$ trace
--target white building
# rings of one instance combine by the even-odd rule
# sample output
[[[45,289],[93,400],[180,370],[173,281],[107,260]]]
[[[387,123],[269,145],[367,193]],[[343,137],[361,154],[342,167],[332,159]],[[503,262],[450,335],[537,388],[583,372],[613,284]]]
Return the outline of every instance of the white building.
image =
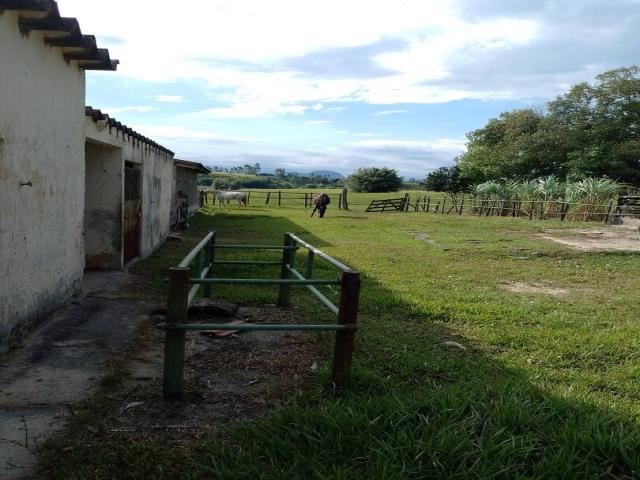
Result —
[[[85,234],[84,241],[86,268],[120,269],[133,258],[147,256],[166,238],[170,230],[174,176],[173,153],[101,112],[86,106],[85,183]]]
[[[198,174],[209,174],[210,170],[200,163],[178,159],[174,159],[175,173],[174,207],[171,213],[171,222],[172,226],[177,224],[179,219],[184,220],[195,215],[200,207],[200,194],[198,190]],[[178,212],[184,204],[186,213],[183,215]]]
[[[97,48],[94,37],[82,34],[76,18],[61,18],[54,0],[0,0],[0,352],[18,342],[39,319],[80,292],[84,266],[119,269],[128,259],[149,254],[168,234],[174,179],[173,153],[95,110],[85,108],[85,70],[115,70],[117,62],[110,59],[108,50]]]

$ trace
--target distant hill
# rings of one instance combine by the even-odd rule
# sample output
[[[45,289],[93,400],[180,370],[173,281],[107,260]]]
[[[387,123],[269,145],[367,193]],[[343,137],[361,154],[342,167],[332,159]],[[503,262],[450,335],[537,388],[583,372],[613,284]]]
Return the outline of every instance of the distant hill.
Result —
[[[308,175],[313,176],[322,177],[330,179],[341,179],[345,178],[343,175],[338,172],[327,170],[315,170],[317,171],[313,171]]]

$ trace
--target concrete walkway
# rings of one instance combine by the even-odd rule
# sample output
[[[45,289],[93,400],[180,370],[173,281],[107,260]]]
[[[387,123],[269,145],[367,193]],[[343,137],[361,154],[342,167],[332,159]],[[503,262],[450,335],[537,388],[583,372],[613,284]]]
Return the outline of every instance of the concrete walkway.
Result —
[[[93,394],[102,373],[99,366],[116,351],[126,348],[134,338],[136,325],[147,315],[148,307],[140,302],[119,298],[114,294],[133,279],[129,274],[122,272],[89,273],[85,279],[85,297],[80,303],[67,305],[57,310],[34,331],[22,347],[0,358],[0,479],[14,479],[29,478],[37,467],[38,445],[49,435],[63,426],[73,404]]]

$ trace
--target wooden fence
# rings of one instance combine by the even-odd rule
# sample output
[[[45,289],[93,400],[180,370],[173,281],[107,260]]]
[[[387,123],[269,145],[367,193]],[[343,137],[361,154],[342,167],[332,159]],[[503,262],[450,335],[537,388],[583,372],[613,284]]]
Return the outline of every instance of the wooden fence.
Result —
[[[372,200],[366,210],[368,212],[410,211],[445,215],[462,215],[495,216],[525,218],[529,220],[554,219],[573,221],[597,221],[610,222],[614,217],[637,216],[640,212],[640,199],[631,203],[631,196],[626,203],[617,205],[614,201],[604,204],[534,200],[510,200],[486,199],[470,196],[432,198],[428,196],[418,196],[413,200],[408,193],[403,198]]]
[[[280,206],[303,206],[307,208],[313,207],[313,197],[321,192],[304,192],[281,190],[270,191],[264,190],[237,190],[247,194],[247,205],[251,204],[255,205],[259,204]],[[338,209],[349,210],[348,192],[344,188],[341,193],[335,193],[331,192],[327,193],[331,201],[331,205],[337,205]],[[205,203],[208,203],[207,195],[205,195]],[[206,192],[207,188],[202,190]],[[215,203],[215,199],[211,200]]]

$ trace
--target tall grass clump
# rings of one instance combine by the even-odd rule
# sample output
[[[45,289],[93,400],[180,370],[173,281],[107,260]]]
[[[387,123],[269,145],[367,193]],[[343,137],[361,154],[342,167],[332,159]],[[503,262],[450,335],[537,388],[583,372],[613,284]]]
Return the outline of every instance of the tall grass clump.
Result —
[[[609,203],[613,201],[621,191],[622,185],[614,180],[599,178],[588,178],[574,182],[563,182],[555,176],[551,175],[533,180],[517,181],[513,180],[497,181],[488,181],[474,186],[471,191],[481,202],[482,208],[487,207],[486,212],[493,214],[497,212],[502,215],[512,212],[518,215],[541,218],[555,218],[563,212],[575,219],[592,220],[601,220],[609,209]]]

